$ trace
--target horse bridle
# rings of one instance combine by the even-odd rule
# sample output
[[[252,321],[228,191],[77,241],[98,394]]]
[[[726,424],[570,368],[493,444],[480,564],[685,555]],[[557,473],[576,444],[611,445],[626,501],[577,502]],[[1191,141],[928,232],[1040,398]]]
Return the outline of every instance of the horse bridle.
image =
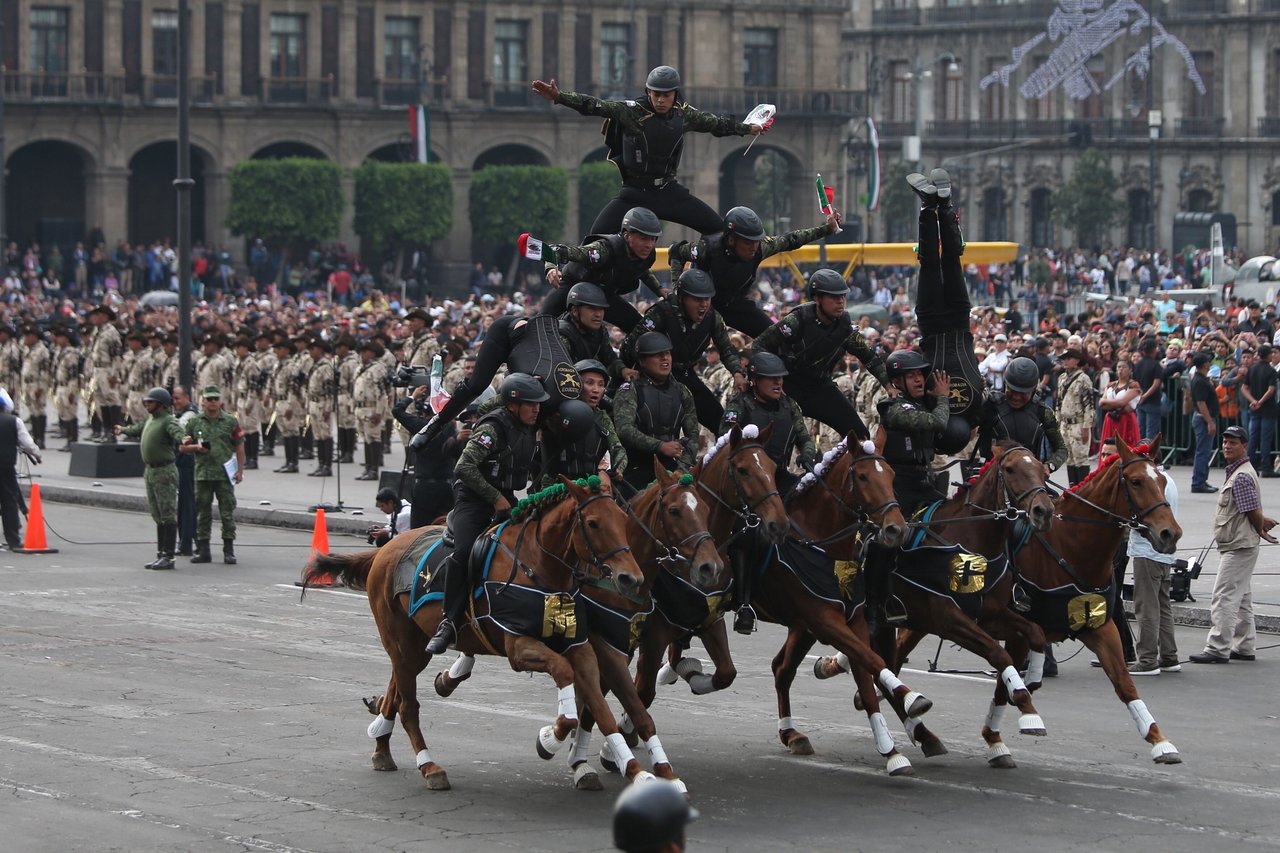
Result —
[[[575,520],[584,543],[590,554],[590,565],[597,569],[599,575],[590,575],[581,568],[581,560],[571,564],[561,556],[545,549],[537,532],[540,526],[535,525],[535,538],[541,551],[569,569],[571,579],[578,586],[600,586],[602,581],[612,581],[613,572],[606,561],[620,553],[630,552],[630,546],[624,543],[602,554],[598,552],[587,532],[582,510],[597,500],[612,500],[612,494],[598,493],[577,504],[574,509]],[[513,561],[512,577],[507,581],[509,585],[518,569],[536,583],[540,583],[535,571],[517,556],[530,523],[541,516],[532,516],[521,525],[514,550],[503,546]]]
[[[900,502],[892,497],[872,509],[854,506],[845,499],[843,493],[835,490],[826,482],[826,478],[815,476],[814,478],[854,521],[832,534],[819,540],[803,539],[806,544],[818,546],[826,545],[846,537],[855,532],[869,530],[873,535],[883,523],[885,515],[889,509],[900,506]],[[857,458],[851,458],[846,480],[850,495],[854,493],[853,477],[856,465],[867,461],[888,463],[884,457],[878,454],[866,454]]]
[[[1103,521],[1059,514],[1057,518],[1086,523],[1098,523],[1107,524],[1116,523],[1130,530],[1139,532],[1150,527],[1143,521],[1149,514],[1162,507],[1171,507],[1168,499],[1163,499],[1140,511],[1134,501],[1132,491],[1125,475],[1125,470],[1130,465],[1144,463],[1155,465],[1154,461],[1144,456],[1137,456],[1119,464],[1119,478],[1129,511],[1128,518],[1093,502],[1072,491],[1065,491],[1064,495],[1070,496],[1107,516]]]
[[[764,453],[763,445],[758,442],[751,441],[731,450],[726,460],[726,468],[740,506],[734,508],[699,479],[697,485],[719,504],[738,517],[744,526],[729,538],[730,543],[748,530],[753,530],[761,524],[761,518],[754,510],[771,497],[781,496],[775,482],[774,488],[764,494],[754,503],[750,501],[743,488],[732,463],[736,456],[748,450],[759,448]]]
[[[704,541],[714,538],[705,529],[689,535],[676,544],[668,544],[673,540],[666,514],[663,510],[664,501],[670,493],[680,488],[689,488],[676,481],[662,489],[656,501],[657,513],[662,531],[663,537],[659,538],[644,522],[631,504],[622,496],[618,494],[617,499],[646,536],[656,544],[661,554],[655,558],[655,564],[661,564],[669,572],[676,572],[676,565],[680,563],[692,563],[693,556]],[[690,556],[685,556],[684,550],[687,545]],[[692,545],[687,544],[692,540]]]
[[[988,508],[975,504],[966,496],[965,505],[986,513],[983,519],[1015,521],[1027,517],[1027,511],[1019,507],[1026,499],[1040,492],[1053,495],[1046,484],[1032,485],[1020,493],[1014,494],[1009,484],[1002,465],[1004,457],[1010,452],[1021,450],[1029,454],[1032,453],[1026,448],[1020,445],[1005,450],[994,463],[996,469],[997,485],[1005,506],[997,508]],[[975,519],[947,519],[948,523]],[[1033,462],[1039,463],[1032,454]]]

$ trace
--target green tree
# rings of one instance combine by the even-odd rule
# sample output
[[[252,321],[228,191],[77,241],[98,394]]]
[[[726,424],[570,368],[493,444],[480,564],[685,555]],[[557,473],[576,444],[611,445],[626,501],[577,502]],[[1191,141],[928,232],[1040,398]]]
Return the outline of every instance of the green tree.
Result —
[[[519,166],[490,166],[473,174],[470,190],[470,217],[474,242],[488,248],[490,253],[511,252],[520,234],[526,231],[547,241],[559,241],[563,235],[566,223],[568,177],[565,168],[523,165]],[[520,258],[512,251],[506,279],[508,287],[512,283]]]
[[[1117,223],[1126,210],[1126,204],[1117,197],[1120,183],[1104,156],[1095,149],[1088,149],[1077,159],[1072,177],[1051,196],[1052,219],[1075,232],[1077,245],[1090,246],[1098,243],[1106,229]]]
[[[609,160],[583,164],[579,167],[578,188],[579,218],[579,233],[584,236],[590,233],[590,228],[599,212],[615,197],[621,185],[621,179],[617,166]]]
[[[882,174],[878,213],[886,224],[887,238],[891,241],[912,241],[916,232],[915,225],[919,208],[918,199],[904,178],[913,169],[902,160],[897,160]]]
[[[341,189],[341,167],[329,161],[305,158],[288,158],[273,160],[249,160],[235,165],[230,172],[231,201],[226,225],[235,235],[261,237],[269,246],[283,250],[285,262],[279,267],[282,276],[291,252],[304,250],[308,245],[337,237],[344,207]]]
[[[372,250],[381,253],[395,252],[397,259],[397,270],[401,269],[405,250],[447,237],[453,224],[452,170],[444,164],[390,163],[369,160],[355,170],[354,229]]]

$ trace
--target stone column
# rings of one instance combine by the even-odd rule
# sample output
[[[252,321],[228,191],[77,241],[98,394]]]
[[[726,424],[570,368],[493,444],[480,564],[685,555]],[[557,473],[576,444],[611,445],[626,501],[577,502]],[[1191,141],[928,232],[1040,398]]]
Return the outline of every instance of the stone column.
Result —
[[[224,36],[223,89],[224,97],[231,101],[243,100],[240,91],[242,83],[241,64],[241,18],[243,10],[241,0],[227,0],[224,13]]]
[[[356,65],[357,43],[357,3],[342,3],[341,8],[339,30],[340,55],[339,60],[339,89],[342,102],[355,102],[357,95],[357,72]],[[376,55],[381,56],[380,50]]]
[[[128,234],[129,218],[128,204],[129,170],[121,166],[99,166],[97,171],[85,174],[85,202],[86,230],[100,224],[110,243]]]
[[[469,211],[469,191],[472,172],[468,166],[453,168],[453,195],[454,205],[453,226],[449,237],[437,244],[439,250],[438,260],[451,269],[466,269],[470,267],[472,238]]]
[[[231,247],[235,245],[236,239],[225,225],[230,203],[229,172],[224,168],[207,170],[204,174],[205,221],[206,241],[212,244]]]

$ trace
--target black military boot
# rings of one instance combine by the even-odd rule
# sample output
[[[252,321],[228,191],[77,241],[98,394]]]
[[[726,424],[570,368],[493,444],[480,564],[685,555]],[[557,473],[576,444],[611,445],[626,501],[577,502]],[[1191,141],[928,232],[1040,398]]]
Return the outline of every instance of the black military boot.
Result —
[[[147,568],[154,570],[171,570],[175,568],[174,556],[176,548],[177,532],[177,523],[161,525],[161,554],[158,560]]]
[[[47,416],[40,415],[31,417],[31,432],[32,440],[40,450],[46,450],[45,440],[46,432]]]
[[[234,540],[223,538],[223,560],[224,564],[231,565],[237,564],[237,559],[234,550]]]
[[[63,452],[71,452],[73,444],[79,440],[78,419],[73,418],[65,422],[65,427],[64,434],[66,441],[66,445],[59,450]]]
[[[327,477],[332,476],[332,464],[334,444],[334,439],[330,438],[316,441],[318,461],[317,467],[307,476],[318,477]]]
[[[378,476],[374,468],[373,462],[374,454],[374,445],[366,443],[364,449],[364,468],[362,473],[353,479],[363,481],[377,480]]]
[[[939,203],[939,188],[932,183],[929,178],[920,173],[911,173],[906,176],[906,180],[915,194],[920,198],[923,208],[936,208]]]
[[[271,457],[275,455],[275,447],[278,433],[278,429],[274,424],[261,433],[262,442],[262,446],[259,453],[260,456]]]
[[[102,436],[102,422],[101,407],[96,411],[92,413],[90,422],[91,432],[90,441],[100,441]]]
[[[210,551],[210,540],[196,540],[195,547],[195,552],[191,559],[192,564],[212,563],[212,558]]]
[[[245,441],[246,455],[245,470],[257,470],[259,466],[258,463],[260,433],[256,432],[247,435]]]
[[[298,473],[298,436],[285,436],[283,439],[285,462],[282,466],[274,469],[275,473]]]
[[[103,422],[103,443],[110,444],[116,444],[118,439],[114,432],[114,426],[123,424],[122,413],[122,408],[117,406],[104,407]]]
[[[742,634],[750,634],[754,632],[757,620],[755,611],[751,605],[751,561],[746,554],[738,553],[731,557],[734,565],[735,585],[735,598],[738,604],[733,626],[735,632]]]
[[[156,524],[156,534],[157,548],[156,559],[143,565],[144,569],[154,569],[156,564],[161,561],[164,555],[164,524]]]
[[[935,168],[930,172],[929,181],[934,187],[936,192],[937,203],[940,209],[950,208],[951,204],[952,190],[951,180],[949,174],[945,169]]]
[[[299,454],[298,458],[305,461],[315,459],[314,443],[314,439],[310,430],[305,430],[299,437]]]
[[[343,464],[350,464],[354,463],[354,453],[356,445],[356,432],[354,428],[341,428],[338,433],[339,447],[340,452],[338,461]]]

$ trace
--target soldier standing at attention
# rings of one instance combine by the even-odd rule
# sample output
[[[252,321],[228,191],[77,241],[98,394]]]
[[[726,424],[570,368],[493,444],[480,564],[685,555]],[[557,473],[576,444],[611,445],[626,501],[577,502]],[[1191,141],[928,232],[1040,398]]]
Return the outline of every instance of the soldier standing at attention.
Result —
[[[338,371],[330,355],[331,347],[324,339],[316,338],[309,343],[311,362],[306,368],[307,374],[306,392],[307,412],[317,449],[317,467],[307,476],[322,477],[332,476],[332,465],[334,450],[333,427],[332,423],[335,412]]]
[[[676,281],[687,263],[709,275],[714,283],[713,306],[728,325],[754,337],[758,336],[774,322],[749,296],[761,262],[770,256],[790,251],[841,230],[841,215],[833,208],[823,225],[778,236],[766,236],[762,221],[752,209],[740,206],[729,209],[725,216],[721,233],[706,237],[692,243],[684,241],[671,245],[669,252],[672,281]]]
[[[383,449],[380,441],[383,427],[390,415],[390,406],[388,392],[390,384],[385,365],[381,360],[384,350],[380,343],[370,340],[361,345],[359,351],[360,364],[353,377],[354,422],[364,441],[364,471],[354,479],[368,481],[377,480],[383,463]]]
[[[136,328],[125,336],[126,349],[123,370],[126,388],[125,396],[124,417],[129,423],[140,423],[147,418],[147,412],[142,403],[143,397],[154,383],[150,382],[150,356],[147,348],[145,334]]]
[[[588,95],[561,91],[556,82],[533,81],[532,88],[540,96],[586,116],[600,116],[606,119],[602,130],[611,160],[618,166],[624,183],[618,195],[602,210],[591,227],[591,233],[602,234],[617,230],[627,209],[639,206],[647,207],[663,219],[681,224],[707,235],[721,229],[720,217],[704,202],[692,195],[676,178],[686,131],[709,133],[716,137],[759,135],[768,127],[740,123],[729,117],[699,111],[680,99],[681,78],[677,70],[666,65],[654,68],[647,77],[644,96],[637,100],[602,100]]]
[[[721,361],[732,374],[735,390],[742,391],[747,385],[745,371],[741,364],[741,356],[730,340],[724,321],[711,305],[715,288],[709,275],[698,269],[690,269],[681,274],[675,285],[675,292],[654,304],[622,343],[622,358],[629,364],[634,364],[636,343],[641,336],[653,332],[663,333],[672,344],[672,376],[690,391],[694,398],[698,421],[713,433],[719,428],[724,411],[717,397],[702,381],[695,369],[710,344],[714,344]]]
[[[820,269],[811,274],[805,293],[811,301],[794,309],[759,335],[753,343],[753,352],[771,352],[781,357],[791,377],[787,388],[805,414],[826,424],[842,435],[868,436],[867,429],[854,407],[835,384],[831,373],[846,352],[854,355],[883,387],[887,382],[884,363],[853,325],[845,309],[848,286],[841,274],[831,269]]]
[[[196,455],[195,481],[196,529],[196,552],[192,558],[191,563],[211,563],[212,500],[217,497],[223,543],[223,562],[229,565],[237,562],[234,550],[236,527],[234,515],[236,500],[233,485],[242,482],[245,461],[242,431],[235,417],[222,410],[221,390],[216,386],[207,386],[202,393],[202,412],[190,418],[180,451]],[[234,477],[230,478],[224,466],[234,455],[237,461]]]
[[[342,334],[334,343],[335,353],[334,358],[338,365],[337,443],[340,462],[344,464],[353,463],[357,437],[354,394],[354,382],[355,374],[362,362],[355,352],[356,340],[349,334]]]
[[[1080,482],[1089,472],[1091,431],[1096,414],[1094,403],[1095,397],[1092,378],[1082,369],[1083,355],[1079,349],[1069,349],[1063,355],[1062,360],[1065,370],[1058,378],[1058,384],[1054,400],[1061,432],[1067,448],[1066,464],[1069,484],[1073,486]]]
[[[275,428],[279,433],[284,449],[285,463],[274,469],[275,473],[298,473],[298,466],[301,424],[305,414],[300,404],[298,389],[300,385],[297,371],[292,364],[292,346],[287,337],[283,337],[274,344],[277,365],[272,375],[271,395],[274,402]]]
[[[59,450],[69,453],[73,444],[79,440],[79,428],[78,413],[83,369],[81,352],[71,344],[71,333],[65,326],[54,326],[52,333],[56,348],[53,372],[53,382],[57,415],[67,443]]]
[[[658,457],[667,470],[686,469],[694,464],[699,436],[699,427],[694,399],[690,391],[672,377],[672,343],[666,336],[655,331],[641,335],[635,347],[640,373],[635,381],[622,385],[614,399],[613,417],[622,446],[627,449],[629,460],[624,479],[636,492],[646,487],[653,479],[653,458]]]
[[[30,431],[33,441],[39,449],[44,450],[47,419],[47,405],[48,393],[53,377],[53,364],[52,355],[42,336],[40,329],[34,326],[26,326],[23,331],[25,350],[22,363],[22,405],[30,422]]]
[[[88,319],[93,328],[89,345],[89,360],[92,372],[94,403],[102,421],[104,441],[108,443],[116,443],[113,426],[123,423],[122,393],[124,389],[121,371],[122,358],[124,347],[118,330],[115,325],[116,311],[103,303],[91,310]]]
[[[234,369],[223,350],[223,341],[218,332],[211,330],[204,338],[201,345],[202,355],[197,357],[193,366],[197,387],[202,388],[213,386],[232,388]]]
[[[155,560],[143,566],[148,570],[171,570],[175,568],[174,558],[178,532],[178,519],[177,506],[179,477],[175,462],[175,447],[184,440],[185,430],[170,410],[173,402],[171,394],[164,388],[155,387],[149,390],[143,397],[142,404],[149,415],[146,419],[123,428],[116,424],[115,431],[131,438],[141,437],[140,452],[145,466],[144,479],[148,508],[156,525],[157,537],[157,555]]]
[[[274,448],[278,434],[278,430],[270,419],[274,409],[274,401],[272,395],[272,383],[273,373],[278,363],[272,347],[273,339],[268,331],[259,331],[254,340],[255,351],[251,356],[259,368],[258,394],[263,418],[267,420],[267,425],[263,429],[260,436],[261,449],[257,455],[271,457],[275,455]]]
[[[408,313],[405,318],[411,335],[404,343],[402,351],[403,363],[410,366],[417,365],[430,367],[434,356],[438,352],[440,345],[431,328],[432,319],[422,308],[416,308]]]
[[[233,399],[235,414],[245,435],[246,470],[256,470],[258,466],[258,453],[263,412],[262,403],[262,392],[265,382],[257,359],[250,353],[251,342],[246,336],[236,339],[234,348],[235,356]]]

